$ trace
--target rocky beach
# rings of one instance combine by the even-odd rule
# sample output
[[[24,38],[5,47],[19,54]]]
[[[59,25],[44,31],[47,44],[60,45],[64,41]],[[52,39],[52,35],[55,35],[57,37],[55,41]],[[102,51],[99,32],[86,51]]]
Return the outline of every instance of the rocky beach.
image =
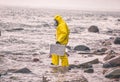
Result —
[[[30,8],[8,7],[0,7],[0,82],[120,82],[120,12],[114,11],[91,11],[73,10],[45,9],[39,8],[41,9]],[[48,57],[50,52],[49,45],[51,44],[55,44],[55,29],[53,25],[54,21],[53,20],[55,14],[61,14],[64,19],[67,23],[70,29],[70,37],[69,42],[66,48],[69,55],[69,62],[71,70],[67,71],[63,70],[61,66],[57,66],[59,67],[53,69],[50,64],[52,59]],[[53,70],[57,70],[54,73]]]

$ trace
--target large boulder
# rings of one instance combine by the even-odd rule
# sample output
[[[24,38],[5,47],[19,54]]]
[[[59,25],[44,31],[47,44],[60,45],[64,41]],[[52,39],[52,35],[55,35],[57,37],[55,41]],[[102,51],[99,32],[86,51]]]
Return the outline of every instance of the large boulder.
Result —
[[[120,44],[120,37],[116,37],[115,41],[114,39],[114,44]]]
[[[109,71],[105,73],[105,77],[108,78],[120,78],[120,68],[115,68],[117,69],[109,70]]]
[[[84,45],[78,45],[76,46],[75,46],[74,50],[77,51],[90,51],[90,48]]]
[[[31,73],[31,71],[27,68],[23,68],[21,69],[17,70],[13,73]]]
[[[117,56],[107,61],[103,64],[103,67],[106,68],[113,67],[120,66],[120,56]]]
[[[97,26],[93,25],[89,27],[88,30],[90,32],[99,33],[99,30]]]

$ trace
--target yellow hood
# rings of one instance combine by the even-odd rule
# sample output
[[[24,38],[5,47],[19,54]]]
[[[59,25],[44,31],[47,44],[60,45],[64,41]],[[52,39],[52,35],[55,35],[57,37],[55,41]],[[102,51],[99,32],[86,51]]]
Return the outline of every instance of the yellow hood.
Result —
[[[64,22],[64,21],[60,15],[56,15],[54,18],[59,24]]]

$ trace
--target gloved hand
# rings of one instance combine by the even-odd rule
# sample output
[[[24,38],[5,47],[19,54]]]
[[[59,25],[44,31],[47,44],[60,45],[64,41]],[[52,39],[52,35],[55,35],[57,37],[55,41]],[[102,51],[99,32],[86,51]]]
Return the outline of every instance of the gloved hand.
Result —
[[[57,41],[56,44],[60,44],[61,43]]]
[[[48,58],[51,58],[52,56],[53,55],[49,54]]]

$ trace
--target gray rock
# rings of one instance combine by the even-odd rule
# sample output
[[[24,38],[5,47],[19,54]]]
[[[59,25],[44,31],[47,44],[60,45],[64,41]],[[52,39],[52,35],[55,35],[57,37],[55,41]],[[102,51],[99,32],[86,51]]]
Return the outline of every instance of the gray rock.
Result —
[[[94,59],[85,63],[86,65],[87,63],[94,64],[98,64],[99,62],[98,58],[97,58],[95,59]]]
[[[79,45],[75,46],[74,50],[79,51],[90,51],[89,47],[88,47],[84,45]]]
[[[108,78],[120,78],[120,68],[116,68],[116,69],[111,70],[105,73],[105,77]]]
[[[36,62],[41,61],[37,58],[34,58],[33,61],[34,62]]]
[[[109,63],[104,63],[103,66],[103,68],[108,68],[113,66]]]
[[[31,71],[27,68],[23,68],[21,69],[17,70],[13,73],[31,73]]]
[[[92,64],[88,63],[83,63],[85,64],[81,64],[77,65],[77,68],[92,68],[93,67]]]
[[[120,44],[120,37],[116,37],[115,41],[114,39],[114,44]]]
[[[93,25],[89,27],[88,30],[90,32],[99,33],[99,30],[97,26]]]
[[[98,59],[94,59],[90,61],[88,61],[86,62],[78,65],[78,68],[92,68],[92,64],[98,64],[99,62],[99,60]]]
[[[120,56],[117,56],[107,61],[103,64],[103,67],[106,68],[113,67],[120,66]]]
[[[97,50],[93,52],[93,53],[97,55],[101,55],[105,54],[105,53],[107,50],[107,48],[104,48]]]
[[[87,68],[89,69],[85,69],[84,72],[89,73],[93,73],[94,71],[94,69],[92,68]]]
[[[112,54],[112,52],[108,54],[104,57],[104,61],[106,61],[116,56],[114,55],[116,54]]]

